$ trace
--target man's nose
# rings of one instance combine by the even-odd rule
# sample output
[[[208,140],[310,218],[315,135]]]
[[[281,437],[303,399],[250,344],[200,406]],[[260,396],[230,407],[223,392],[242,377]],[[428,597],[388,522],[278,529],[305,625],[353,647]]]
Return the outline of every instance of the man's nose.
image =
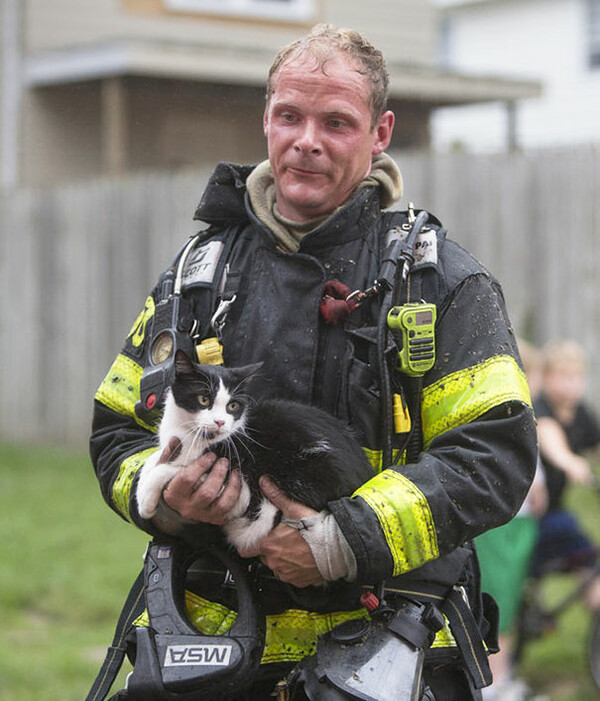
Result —
[[[295,151],[306,153],[321,153],[321,147],[318,128],[316,124],[309,119],[302,124],[294,145]]]

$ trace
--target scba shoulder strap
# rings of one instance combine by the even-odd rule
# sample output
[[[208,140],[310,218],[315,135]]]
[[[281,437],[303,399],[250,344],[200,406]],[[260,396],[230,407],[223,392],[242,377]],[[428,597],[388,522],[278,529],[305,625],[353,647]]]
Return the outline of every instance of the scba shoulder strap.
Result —
[[[85,701],[104,701],[112,686],[123,663],[128,648],[129,638],[134,628],[133,623],[143,612],[145,608],[144,587],[144,571],[142,570],[136,579],[129,593],[117,623],[113,639],[100,670],[87,696]],[[112,699],[124,698],[118,694]]]

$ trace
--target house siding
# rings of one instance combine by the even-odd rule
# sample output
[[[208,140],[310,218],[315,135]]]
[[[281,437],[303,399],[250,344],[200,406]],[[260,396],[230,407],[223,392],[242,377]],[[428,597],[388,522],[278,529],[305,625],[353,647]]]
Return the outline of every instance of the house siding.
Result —
[[[600,140],[600,68],[589,70],[587,63],[587,49],[585,0],[509,0],[505,2],[490,2],[449,9],[451,67],[461,71],[509,75],[516,78],[539,79],[544,84],[542,98],[523,101],[518,108],[518,144],[523,147],[541,147]],[[432,121],[432,141],[437,148],[445,149],[459,142],[473,150],[497,150],[505,145],[505,114],[503,105],[495,105],[439,110]]]
[[[348,2],[348,0],[330,0],[327,4],[327,20],[336,25],[352,27],[364,33],[384,54],[388,62],[433,63],[435,50],[435,24],[436,20],[435,9],[432,3],[421,0],[375,0],[371,2]]]
[[[30,90],[25,95],[26,112],[22,121],[22,143],[29,145],[22,149],[22,182],[39,185],[53,179],[74,179],[102,173],[198,164],[208,167],[220,160],[254,163],[267,157],[261,125],[264,105],[264,84],[270,63],[279,48],[307,31],[313,21],[305,24],[167,11],[163,0],[37,0],[28,0],[24,21],[24,52],[37,58],[36,65],[44,65],[44,52],[66,50],[74,66],[79,59],[76,50],[117,47],[120,42],[136,42],[191,49],[199,72],[195,79],[126,76],[116,77],[121,103],[119,114],[106,97],[109,90],[99,79]],[[339,26],[350,26],[364,33],[384,54],[388,63],[432,64],[435,54],[435,9],[429,0],[375,0],[369,4],[359,0],[315,0],[314,22],[323,21]],[[394,146],[427,143],[428,112],[403,103],[396,107],[402,124],[395,137]],[[197,78],[210,68],[212,56],[232,56],[239,49],[253,67],[249,78],[243,77],[239,62],[232,62],[231,75],[223,74],[221,86]],[[110,142],[111,129],[107,125],[112,118],[119,121],[123,142]],[[116,168],[110,156],[120,152]]]
[[[26,47],[33,52],[125,39],[164,41],[198,44],[222,43],[225,35],[230,46],[255,47],[270,50],[274,54],[278,48],[303,33],[312,22],[304,26],[296,23],[290,25],[280,22],[250,20],[246,18],[224,18],[216,15],[143,11],[148,5],[118,0],[53,0],[52,4],[45,0],[29,0],[26,28]],[[434,54],[435,30],[435,11],[430,2],[419,0],[377,0],[368,4],[358,0],[315,0],[314,22],[325,21],[340,26],[350,26],[363,32],[381,50],[389,61],[432,62]],[[155,7],[161,0],[153,0],[150,6]],[[140,7],[139,12],[127,8]]]

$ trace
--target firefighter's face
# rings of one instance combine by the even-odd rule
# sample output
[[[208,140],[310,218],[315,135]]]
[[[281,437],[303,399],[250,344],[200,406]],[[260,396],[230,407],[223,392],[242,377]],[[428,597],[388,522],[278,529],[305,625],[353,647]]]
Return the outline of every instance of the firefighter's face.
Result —
[[[372,156],[385,150],[390,141],[394,120],[393,112],[386,112],[372,129],[368,79],[357,71],[351,60],[339,53],[334,53],[322,66],[312,55],[306,54],[290,59],[281,66],[273,78],[273,89],[264,116],[264,132],[268,142],[269,157],[275,179],[276,202],[280,213],[290,220],[301,222],[328,215],[350,197],[356,186],[370,172]]]

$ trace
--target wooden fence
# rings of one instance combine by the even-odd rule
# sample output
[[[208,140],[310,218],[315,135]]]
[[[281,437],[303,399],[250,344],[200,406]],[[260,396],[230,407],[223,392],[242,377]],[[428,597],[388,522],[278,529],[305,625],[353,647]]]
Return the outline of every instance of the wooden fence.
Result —
[[[38,190],[20,190],[0,197],[0,437],[14,440],[84,445],[88,434],[93,394],[115,356],[157,276],[195,227],[191,218],[209,172],[189,171],[175,174],[159,173]],[[600,361],[596,349],[600,341],[600,147],[487,156],[393,153],[406,180],[402,208],[409,200],[436,213],[455,239],[475,254],[501,280],[516,331],[539,344],[552,337],[569,336],[581,341],[591,357],[590,397],[600,406]]]

